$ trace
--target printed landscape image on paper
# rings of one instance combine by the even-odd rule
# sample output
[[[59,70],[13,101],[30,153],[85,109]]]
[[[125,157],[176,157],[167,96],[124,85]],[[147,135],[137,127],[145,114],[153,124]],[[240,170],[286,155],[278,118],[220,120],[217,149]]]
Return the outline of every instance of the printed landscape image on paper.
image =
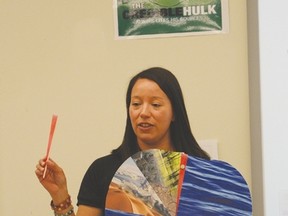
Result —
[[[181,157],[181,153],[158,151],[146,151],[144,152],[140,152],[134,155],[125,162],[118,170],[114,176],[110,185],[109,191],[121,191],[128,198],[134,209],[133,212],[137,212],[137,208],[147,208],[155,216],[159,215],[168,216],[176,215],[176,210],[178,189],[179,171]]]

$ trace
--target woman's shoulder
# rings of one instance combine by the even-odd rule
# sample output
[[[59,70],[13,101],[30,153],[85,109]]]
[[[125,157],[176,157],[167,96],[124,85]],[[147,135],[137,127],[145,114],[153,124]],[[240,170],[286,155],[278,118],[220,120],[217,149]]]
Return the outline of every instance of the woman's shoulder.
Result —
[[[94,160],[92,164],[91,164],[89,169],[101,171],[104,171],[108,169],[108,170],[112,169],[113,170],[118,169],[123,162],[124,162],[119,154],[115,153],[111,153],[111,154],[106,155],[96,159],[97,160]]]

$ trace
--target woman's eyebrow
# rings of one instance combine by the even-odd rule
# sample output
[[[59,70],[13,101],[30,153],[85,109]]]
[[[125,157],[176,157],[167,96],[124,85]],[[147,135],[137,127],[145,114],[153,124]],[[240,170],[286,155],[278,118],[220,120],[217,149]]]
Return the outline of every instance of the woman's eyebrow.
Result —
[[[161,96],[151,96],[152,99],[156,99],[163,100],[165,99]],[[137,98],[135,99],[139,98],[143,98],[141,96],[137,95],[132,96],[131,94],[131,98]]]

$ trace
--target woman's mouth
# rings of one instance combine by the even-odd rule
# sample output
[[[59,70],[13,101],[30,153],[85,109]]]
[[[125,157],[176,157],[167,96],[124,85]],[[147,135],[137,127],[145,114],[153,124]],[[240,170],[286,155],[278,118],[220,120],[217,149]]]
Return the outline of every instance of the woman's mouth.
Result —
[[[138,124],[138,127],[143,130],[145,130],[150,129],[153,125],[149,123],[142,123]]]

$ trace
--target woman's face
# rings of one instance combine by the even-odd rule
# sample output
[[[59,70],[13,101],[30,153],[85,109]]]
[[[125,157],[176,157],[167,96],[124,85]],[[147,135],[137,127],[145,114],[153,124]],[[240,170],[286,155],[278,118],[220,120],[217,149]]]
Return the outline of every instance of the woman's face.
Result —
[[[170,125],[173,120],[173,112],[171,102],[167,96],[160,88],[155,82],[148,79],[138,79],[132,89],[131,96],[131,102],[129,108],[129,113],[133,129],[135,133],[137,138],[138,144],[141,150],[145,150],[153,148],[168,150],[173,150],[173,145],[170,138]]]

